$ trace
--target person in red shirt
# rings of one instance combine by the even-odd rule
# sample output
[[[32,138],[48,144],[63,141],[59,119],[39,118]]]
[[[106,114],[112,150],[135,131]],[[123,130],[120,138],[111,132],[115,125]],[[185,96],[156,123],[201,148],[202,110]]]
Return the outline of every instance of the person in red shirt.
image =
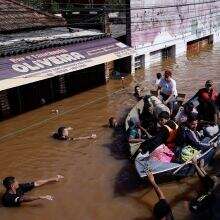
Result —
[[[197,107],[199,115],[198,113],[198,115],[200,120],[204,120],[205,121],[218,123],[219,111],[219,93],[214,89],[213,84],[214,84],[212,80],[207,80],[205,84],[205,88],[200,89],[195,95],[193,98],[198,98],[199,106]]]

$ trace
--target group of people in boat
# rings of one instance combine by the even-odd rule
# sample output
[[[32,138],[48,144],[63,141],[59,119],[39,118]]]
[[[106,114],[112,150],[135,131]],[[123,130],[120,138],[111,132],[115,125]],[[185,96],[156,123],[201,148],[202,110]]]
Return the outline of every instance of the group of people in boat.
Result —
[[[137,143],[141,143],[139,148],[132,157],[133,160],[140,155],[148,157],[163,162],[169,162],[184,163],[192,160],[198,174],[201,180],[203,187],[202,193],[191,201],[189,205],[190,209],[194,216],[193,219],[212,219],[210,209],[205,216],[203,210],[207,211],[206,207],[210,208],[213,203],[213,192],[215,182],[212,178],[208,176],[204,169],[204,160],[200,161],[200,165],[197,164],[197,156],[212,148],[215,150],[219,143],[210,141],[213,136],[219,133],[219,121],[220,95],[214,88],[214,84],[212,80],[206,80],[204,88],[200,89],[190,100],[177,109],[178,105],[177,100],[178,93],[177,92],[176,82],[172,77],[171,71],[166,70],[163,76],[157,73],[157,78],[155,84],[157,91],[157,97],[148,96],[142,96],[140,86],[135,86],[135,96],[139,101],[143,99],[143,109],[137,109],[139,120],[131,117],[128,123],[127,135],[129,144]],[[174,219],[172,213],[171,209],[158,185],[156,183],[152,173],[148,170],[148,178],[159,198],[159,202],[155,205],[154,212],[156,219]]]
[[[127,131],[129,143],[141,143],[139,150],[143,153],[149,152],[153,152],[156,148],[162,144],[165,144],[174,154],[171,159],[171,161],[177,161],[182,162],[181,153],[185,146],[189,146],[193,149],[203,152],[212,147],[216,147],[216,143],[203,142],[205,137],[211,137],[219,131],[218,121],[219,119],[219,94],[213,87],[213,83],[211,80],[207,80],[205,84],[205,88],[200,89],[188,102],[178,109],[177,114],[174,114],[175,105],[176,105],[175,101],[177,97],[177,89],[175,80],[171,78],[173,74],[167,70],[162,78],[159,79],[157,92],[158,96],[156,97],[146,95],[145,97],[138,96],[144,101],[143,110],[138,109],[139,120],[131,118],[129,122],[129,127]],[[135,87],[135,93],[138,92],[137,87]],[[134,156],[138,155],[138,150],[137,152]],[[196,101],[199,104],[196,106]]]

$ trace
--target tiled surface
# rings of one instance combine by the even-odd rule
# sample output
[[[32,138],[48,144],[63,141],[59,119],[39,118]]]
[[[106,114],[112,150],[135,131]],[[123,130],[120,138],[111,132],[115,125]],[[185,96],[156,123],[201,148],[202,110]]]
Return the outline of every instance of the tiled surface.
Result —
[[[63,26],[65,25],[65,21],[63,19],[55,17],[55,16],[37,11],[29,7],[27,7],[19,3],[14,0],[0,0],[0,32],[7,32],[14,31],[22,29],[37,28],[52,27],[59,26]]]

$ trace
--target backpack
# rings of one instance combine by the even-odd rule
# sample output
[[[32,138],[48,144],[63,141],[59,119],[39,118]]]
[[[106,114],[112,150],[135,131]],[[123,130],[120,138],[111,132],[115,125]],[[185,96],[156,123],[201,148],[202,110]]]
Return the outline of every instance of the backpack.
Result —
[[[185,162],[191,159],[196,155],[200,152],[199,151],[188,145],[189,146],[185,146],[182,150],[181,155],[181,157],[180,157],[183,162]]]

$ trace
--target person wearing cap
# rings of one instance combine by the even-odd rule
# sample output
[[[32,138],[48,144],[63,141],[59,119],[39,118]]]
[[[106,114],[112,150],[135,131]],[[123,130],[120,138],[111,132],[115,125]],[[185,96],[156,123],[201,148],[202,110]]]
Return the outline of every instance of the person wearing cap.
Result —
[[[205,121],[218,123],[219,113],[218,105],[219,105],[218,101],[219,97],[219,93],[214,89],[214,84],[212,80],[207,80],[205,84],[205,87],[201,89],[195,94],[191,100],[197,98],[198,98],[199,106],[197,107],[199,119]]]
[[[154,206],[153,211],[154,218],[157,220],[174,220],[174,219],[171,208],[164,195],[162,191],[155,181],[153,174],[149,171],[147,176],[148,180],[151,184],[153,188],[156,193],[159,200]]]
[[[3,181],[3,184],[6,189],[6,191],[4,194],[2,198],[2,204],[6,207],[19,207],[21,204],[38,200],[53,200],[53,197],[49,195],[39,196],[29,196],[23,195],[26,193],[37,187],[39,187],[48,183],[55,182],[57,182],[64,178],[63,176],[59,175],[56,176],[56,177],[44,180],[41,180],[30,182],[19,184],[15,177],[11,176],[6,177]]]
[[[188,102],[182,107],[181,107],[175,117],[175,122],[180,125],[181,124],[185,123],[186,122],[188,117],[192,115],[195,116],[199,115],[198,114],[198,112],[194,106],[193,102]]]
[[[177,95],[176,81],[172,78],[172,74],[171,71],[167,70],[166,70],[164,74],[164,77],[161,78],[159,83],[158,86],[157,90],[158,96],[164,103],[166,105],[171,109],[171,115],[174,108],[174,103],[178,94]]]

